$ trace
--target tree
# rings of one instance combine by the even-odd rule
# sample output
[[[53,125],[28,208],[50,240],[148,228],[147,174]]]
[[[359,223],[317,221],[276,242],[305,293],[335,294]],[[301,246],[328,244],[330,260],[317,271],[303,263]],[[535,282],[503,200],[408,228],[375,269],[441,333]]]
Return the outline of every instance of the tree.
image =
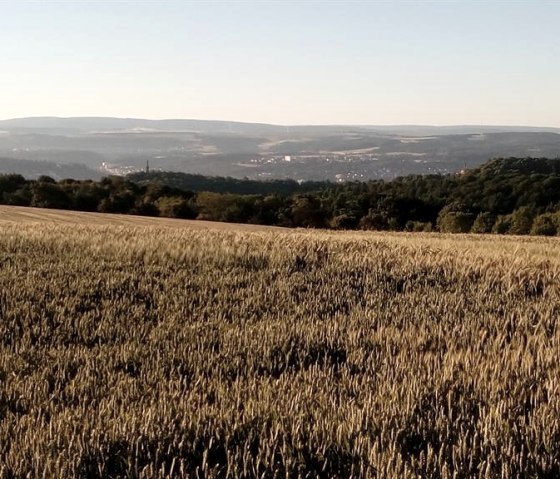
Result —
[[[379,211],[370,207],[367,214],[360,219],[359,225],[361,229],[382,231],[391,229],[389,224],[393,225],[396,223],[396,219],[388,216],[386,211]]]
[[[24,186],[27,182],[23,176],[18,174],[0,174],[0,195],[3,193],[10,193],[14,192]]]
[[[287,199],[276,194],[272,194],[258,200],[255,205],[256,209],[255,216],[251,217],[251,222],[256,224],[271,225],[278,225],[281,221],[280,217],[286,208]]]
[[[530,233],[532,235],[553,236],[557,234],[557,227],[554,215],[547,213],[537,216],[533,221]]]
[[[338,229],[342,230],[347,229],[355,229],[357,222],[357,218],[346,213],[341,213],[331,219],[330,223],[330,227],[334,229]]]
[[[511,215],[499,215],[496,220],[492,228],[492,233],[499,234],[506,234],[509,232],[511,225]]]
[[[439,231],[447,233],[465,233],[470,231],[474,221],[474,214],[463,203],[451,203],[443,208],[440,212],[437,219],[437,226]]]
[[[527,206],[523,206],[515,210],[511,215],[511,224],[509,230],[509,234],[522,235],[529,234],[533,222],[534,214],[532,208]]]
[[[51,177],[46,175],[42,175],[37,178],[37,182],[42,183],[47,183],[54,184],[57,182]]]
[[[98,206],[98,211],[108,213],[127,213],[134,208],[136,200],[134,193],[130,191],[121,191],[112,193],[101,201]]]
[[[471,233],[491,233],[496,219],[495,215],[489,212],[481,212],[475,219],[471,229]]]
[[[73,203],[74,208],[81,211],[97,211],[100,203],[106,194],[98,185],[97,183],[89,182],[78,183],[72,191]]]
[[[31,182],[27,182],[23,176],[18,174],[0,174],[0,201],[4,204],[22,206],[29,206],[31,201]]]
[[[196,213],[187,199],[179,196],[165,196],[158,199],[155,203],[160,216],[172,218],[179,218],[192,219],[196,217]]]
[[[429,222],[414,221],[410,220],[405,225],[404,231],[413,232],[431,232],[432,230],[432,224]]]
[[[199,212],[198,219],[229,222],[246,223],[258,216],[258,208],[257,204],[262,197],[253,195],[246,195],[224,194],[209,192],[200,192],[196,198],[196,208]]]
[[[316,197],[312,195],[296,195],[291,206],[291,214],[293,225],[297,227],[311,227],[320,228],[326,226],[326,216],[321,206],[320,200]]]
[[[31,199],[30,206],[46,208],[68,209],[71,205],[71,200],[58,184],[49,182],[38,182],[33,183],[31,189]]]

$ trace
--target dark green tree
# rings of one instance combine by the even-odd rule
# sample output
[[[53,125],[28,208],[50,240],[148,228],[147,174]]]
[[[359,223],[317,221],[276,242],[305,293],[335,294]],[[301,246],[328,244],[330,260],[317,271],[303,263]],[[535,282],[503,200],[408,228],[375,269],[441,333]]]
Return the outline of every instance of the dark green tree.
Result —
[[[522,206],[514,211],[511,215],[511,224],[509,230],[509,234],[522,235],[529,234],[535,214],[532,208],[528,206]]]
[[[189,201],[189,200],[179,196],[163,196],[156,201],[155,204],[160,216],[174,218],[194,219],[196,216],[196,212]]]
[[[477,215],[471,228],[471,233],[491,233],[496,219],[495,215],[489,212],[482,212]]]
[[[469,232],[473,224],[475,217],[469,207],[462,203],[454,202],[444,207],[440,212],[437,219],[437,226],[439,231],[446,233],[464,233]]]
[[[530,234],[532,235],[555,236],[557,233],[557,227],[554,215],[549,213],[546,213],[535,217],[531,227]]]
[[[511,227],[511,215],[499,215],[496,220],[492,228],[492,233],[499,234],[508,234]]]

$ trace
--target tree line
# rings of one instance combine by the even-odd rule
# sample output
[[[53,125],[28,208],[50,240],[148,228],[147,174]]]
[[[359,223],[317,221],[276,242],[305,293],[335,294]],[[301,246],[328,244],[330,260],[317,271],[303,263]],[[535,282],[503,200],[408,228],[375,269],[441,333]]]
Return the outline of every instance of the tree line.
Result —
[[[156,182],[178,189],[188,191],[205,191],[223,193],[229,193],[245,195],[261,195],[278,194],[284,196],[310,192],[330,187],[334,183],[326,181],[309,181],[301,182],[291,179],[275,179],[261,180],[241,179],[228,177],[208,176],[178,172],[162,171],[152,171],[148,172],[139,172],[128,174],[127,178],[136,183],[145,184]]]
[[[441,175],[409,175],[390,181],[377,180],[339,184],[321,182],[301,185],[294,181],[260,182],[227,178],[215,178],[164,172],[126,177],[107,177],[99,181],[57,180],[44,176],[32,181],[16,174],[0,175],[0,200],[3,204],[180,218],[296,227],[406,231],[425,231],[552,235],[560,234],[560,160],[541,158],[508,158],[491,160],[480,167],[457,174]],[[190,188],[183,187],[190,181]]]

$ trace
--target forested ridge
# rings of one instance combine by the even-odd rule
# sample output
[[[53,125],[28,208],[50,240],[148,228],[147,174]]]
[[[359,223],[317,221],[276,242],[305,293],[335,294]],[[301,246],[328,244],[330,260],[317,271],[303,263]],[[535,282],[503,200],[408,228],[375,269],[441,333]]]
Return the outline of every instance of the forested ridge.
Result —
[[[380,180],[337,184],[326,182],[298,183],[289,179],[263,182],[166,172],[134,174],[128,177],[108,177],[98,181],[56,180],[43,176],[31,181],[14,174],[0,175],[0,200],[2,204],[208,220],[294,227],[310,227],[321,228],[526,234],[555,235],[560,233],[560,159],[534,158],[498,158],[489,161],[478,168],[451,175],[410,175],[387,181]]]
[[[144,185],[154,182],[158,182],[177,189],[188,191],[205,191],[246,195],[259,195],[278,194],[284,196],[315,191],[334,186],[334,183],[326,181],[312,181],[298,182],[292,179],[272,179],[264,181],[215,176],[208,176],[178,172],[160,171],[153,171],[149,172],[139,172],[130,174],[126,177],[136,183]]]

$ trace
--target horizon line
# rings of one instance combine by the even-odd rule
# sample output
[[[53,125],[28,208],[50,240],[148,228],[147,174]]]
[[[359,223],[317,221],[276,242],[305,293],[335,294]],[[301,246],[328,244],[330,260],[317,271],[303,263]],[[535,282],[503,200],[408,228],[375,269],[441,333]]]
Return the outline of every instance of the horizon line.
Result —
[[[459,127],[484,127],[507,128],[556,129],[560,129],[560,126],[531,125],[525,124],[474,123],[453,123],[447,124],[415,123],[306,123],[295,123],[291,124],[275,123],[270,123],[259,121],[225,120],[219,119],[183,118],[157,118],[118,116],[100,116],[96,115],[86,116],[60,116],[40,115],[38,116],[29,116],[5,118],[1,118],[0,122],[47,119],[60,120],[108,119],[117,120],[134,120],[160,122],[171,121],[192,121],[209,122],[232,123],[252,125],[261,125],[281,127],[402,127],[456,128]]]

